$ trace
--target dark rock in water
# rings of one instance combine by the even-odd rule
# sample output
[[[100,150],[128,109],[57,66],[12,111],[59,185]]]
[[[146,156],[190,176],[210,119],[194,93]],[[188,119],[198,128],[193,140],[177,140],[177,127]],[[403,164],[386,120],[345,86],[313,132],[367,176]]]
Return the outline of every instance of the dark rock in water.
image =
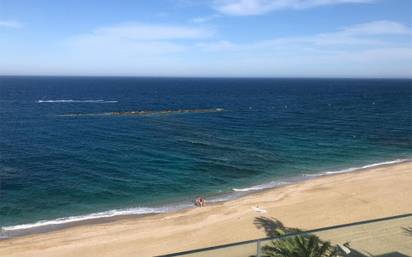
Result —
[[[214,108],[210,109],[184,109],[172,110],[150,111],[134,111],[116,112],[94,113],[77,113],[58,115],[61,116],[114,116],[136,116],[157,115],[168,115],[172,114],[193,113],[201,113],[220,112],[224,110],[223,108]]]

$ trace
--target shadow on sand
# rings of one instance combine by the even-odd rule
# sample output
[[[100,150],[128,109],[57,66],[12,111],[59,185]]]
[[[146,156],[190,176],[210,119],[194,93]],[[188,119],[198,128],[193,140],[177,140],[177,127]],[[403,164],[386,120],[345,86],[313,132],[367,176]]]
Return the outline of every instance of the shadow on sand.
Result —
[[[283,225],[283,223],[278,220],[274,218],[270,218],[261,216],[262,217],[256,217],[254,221],[254,225],[259,229],[264,229],[265,232],[268,237],[277,237],[286,234],[301,232],[303,232],[302,230],[295,228],[288,228]]]
[[[262,217],[255,217],[254,224],[258,230],[263,229],[268,237],[273,238],[293,233],[303,232],[302,230],[295,228],[288,228],[284,226],[282,222],[274,218],[270,218],[261,216]],[[342,255],[340,256],[347,257],[388,257],[410,257],[410,256],[403,254],[399,252],[391,252],[380,255],[374,256],[371,254],[365,254],[358,251],[349,247],[351,252],[346,255]],[[404,232],[412,237],[412,226],[410,227],[403,227]],[[263,253],[260,257],[266,257]],[[248,257],[256,257],[256,255],[252,255]]]

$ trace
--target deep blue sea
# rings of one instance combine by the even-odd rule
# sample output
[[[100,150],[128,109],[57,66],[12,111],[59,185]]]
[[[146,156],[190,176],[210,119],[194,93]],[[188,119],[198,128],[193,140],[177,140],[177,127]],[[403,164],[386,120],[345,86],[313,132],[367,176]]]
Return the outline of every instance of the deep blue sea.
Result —
[[[114,216],[168,211],[189,206],[195,197],[201,195],[212,200],[222,200],[256,190],[315,175],[352,171],[357,167],[412,158],[412,80],[332,79],[236,79],[53,77],[0,77],[0,227],[8,231],[45,226],[53,226],[71,221]]]

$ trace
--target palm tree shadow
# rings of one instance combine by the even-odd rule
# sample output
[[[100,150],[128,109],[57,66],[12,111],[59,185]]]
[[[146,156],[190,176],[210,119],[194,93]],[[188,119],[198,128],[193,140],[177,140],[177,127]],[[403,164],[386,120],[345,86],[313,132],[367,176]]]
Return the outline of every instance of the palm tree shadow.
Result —
[[[264,230],[267,237],[277,237],[283,234],[286,229],[287,229],[283,224],[283,223],[278,220],[274,218],[269,218],[262,216],[260,217],[256,217],[254,221],[254,224],[258,230],[262,229]],[[256,257],[256,255],[251,255],[248,257]],[[264,257],[266,255],[260,255]]]
[[[256,217],[254,221],[254,225],[259,229],[263,229],[268,237],[273,238],[290,234],[301,233],[305,231],[295,228],[289,228],[284,226],[282,222],[272,217],[272,218],[262,216],[260,217]],[[366,257],[368,256],[350,247],[350,254],[346,257]],[[410,257],[397,252],[391,252],[381,255],[376,257]],[[412,226],[407,227],[401,227],[406,235],[412,236]],[[310,235],[304,234],[299,234],[302,236],[306,237],[306,236],[310,237]],[[264,257],[268,257],[268,255],[264,255],[263,253],[259,256]],[[256,257],[256,255],[251,255],[248,257]],[[349,245],[344,245],[349,248]],[[371,253],[369,256],[372,256]]]
[[[269,218],[261,216],[262,217],[256,217],[254,221],[254,225],[259,229],[264,229],[265,232],[268,237],[277,237],[285,234],[292,233],[301,232],[301,230],[294,228],[288,228],[283,225],[283,223],[278,220],[274,218]]]

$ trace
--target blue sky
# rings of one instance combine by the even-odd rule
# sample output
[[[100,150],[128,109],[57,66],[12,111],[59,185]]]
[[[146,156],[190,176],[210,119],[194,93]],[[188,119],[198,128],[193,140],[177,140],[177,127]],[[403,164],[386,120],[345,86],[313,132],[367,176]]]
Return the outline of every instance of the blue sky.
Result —
[[[88,1],[41,1],[0,0],[0,75],[103,75],[150,76],[287,77],[412,77],[412,0],[214,0]]]

